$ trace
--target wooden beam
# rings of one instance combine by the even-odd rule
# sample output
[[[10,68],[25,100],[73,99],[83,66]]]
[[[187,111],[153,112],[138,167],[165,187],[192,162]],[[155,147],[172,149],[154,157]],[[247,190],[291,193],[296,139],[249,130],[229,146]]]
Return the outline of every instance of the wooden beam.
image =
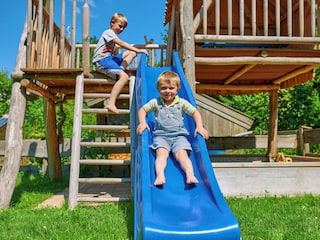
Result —
[[[234,65],[251,64],[257,64],[280,65],[312,65],[312,69],[316,65],[320,65],[320,58],[316,58],[296,57],[214,57],[216,58],[212,57],[211,58],[207,57],[195,57],[194,59],[196,64],[201,65],[223,65],[230,64]]]
[[[280,84],[285,81],[287,81],[287,80],[297,76],[298,75],[308,72],[315,68],[317,66],[307,66],[300,68],[292,72],[287,74],[284,76],[273,81],[274,84]]]
[[[280,89],[280,86],[278,85],[268,84],[270,85],[264,84],[266,85],[231,85],[211,84],[207,84],[201,83],[197,85],[196,84],[196,88],[197,92],[201,92],[206,90],[209,89],[213,91],[217,90],[226,91],[259,91],[263,92],[276,90]]]
[[[38,85],[27,79],[22,79],[20,82],[22,87],[23,85],[24,87],[29,89],[34,92],[47,98],[54,102],[58,102],[60,99],[54,96],[50,91],[50,90],[44,88]]]
[[[252,65],[246,65],[243,67],[238,71],[227,78],[224,83],[226,85],[230,84],[232,82],[247,72],[251,69],[257,65],[253,64],[250,64]]]
[[[230,36],[226,35],[209,35],[195,34],[194,36],[195,42],[228,42],[249,43],[270,44],[318,44],[320,41],[320,37],[288,37],[280,36],[282,37],[272,36],[244,36],[234,35]]]
[[[254,149],[252,148],[261,149],[268,149],[268,135],[248,135],[250,136],[240,137],[209,137],[206,143],[208,149],[224,150],[233,149]],[[297,134],[291,134],[289,135],[278,135],[277,148],[291,148],[293,149],[297,148]]]

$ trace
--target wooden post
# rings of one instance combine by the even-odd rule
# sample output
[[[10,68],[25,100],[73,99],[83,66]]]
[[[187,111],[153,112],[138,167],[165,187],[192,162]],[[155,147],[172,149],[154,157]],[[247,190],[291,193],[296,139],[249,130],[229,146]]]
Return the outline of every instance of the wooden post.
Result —
[[[52,61],[53,63],[53,54],[50,50],[53,49],[53,45],[54,31],[54,5],[53,0],[50,0],[49,10],[50,16],[49,14],[49,55],[48,64],[49,68],[52,68],[53,66]]]
[[[73,0],[72,3],[72,36],[71,53],[71,68],[74,68],[75,66],[75,60],[76,42],[76,10],[77,12],[76,0]]]
[[[0,209],[4,209],[9,207],[19,171],[21,154],[23,144],[22,141],[22,132],[25,113],[26,102],[25,93],[25,88],[21,86],[19,81],[14,81],[12,88],[12,95],[10,101],[10,108],[7,126],[6,135],[6,139],[5,154],[3,164],[0,175]]]
[[[42,44],[42,40],[43,26],[43,2],[41,1],[39,1],[38,12],[38,23],[37,30],[36,47],[37,50],[36,55],[36,68],[42,68],[41,63],[42,57],[41,59],[42,53],[41,48]]]
[[[51,180],[60,181],[62,178],[62,171],[60,155],[59,150],[59,144],[57,131],[56,124],[56,110],[54,102],[45,98],[44,99],[44,112],[45,128],[46,138],[48,157],[48,169],[49,177]]]
[[[183,58],[182,60],[186,78],[193,92],[194,94],[195,92],[195,65],[194,61],[195,53],[194,39],[193,16],[193,5],[189,1],[181,0],[180,5],[180,24],[182,32],[183,50]]]
[[[20,82],[14,80],[12,87],[10,103],[10,107],[7,126],[6,132],[5,143],[5,148],[4,159],[0,175],[0,209],[4,209],[9,207],[19,171],[21,155],[23,144],[22,138],[23,138],[22,132],[26,106],[25,88],[21,86]],[[20,68],[26,66],[26,48],[24,44],[27,34],[27,24],[25,23],[22,35],[21,35],[18,54],[16,62],[14,73],[20,76],[21,72]]]
[[[61,3],[61,21],[60,38],[60,48],[59,53],[60,51],[59,66],[61,68],[65,68],[66,66],[64,62],[65,52],[65,33],[64,35],[65,29],[65,0],[62,0]]]
[[[277,152],[277,139],[278,119],[278,105],[277,107],[278,99],[278,94],[276,90],[272,91],[271,91],[269,95],[270,99],[269,112],[269,122],[268,141],[268,153],[269,161],[272,162],[276,158]]]
[[[168,40],[166,52],[167,52],[166,62],[166,66],[170,66],[172,63],[172,57],[170,56],[173,56],[173,44],[175,33],[175,5],[173,5],[171,13],[172,13],[171,18],[169,25],[168,36]]]
[[[79,164],[80,154],[80,148],[81,134],[79,130],[81,128],[82,116],[81,112],[82,110],[82,103],[84,87],[83,79],[83,75],[78,75],[76,81],[76,92],[74,104],[74,119],[73,132],[72,145],[71,160],[70,171],[69,194],[69,209],[73,209],[76,206],[77,202],[78,191],[79,187],[78,180],[80,168]]]
[[[298,130],[298,147],[301,154],[301,155],[305,156],[306,154],[310,153],[310,148],[309,143],[305,143],[304,138],[304,133],[305,129],[309,129],[309,130],[313,128],[306,126],[300,126]]]
[[[88,76],[90,72],[90,14],[89,9],[88,0],[85,0],[83,7],[83,19],[82,24],[83,32],[82,36],[83,38],[83,55],[82,62],[83,72],[85,76]]]

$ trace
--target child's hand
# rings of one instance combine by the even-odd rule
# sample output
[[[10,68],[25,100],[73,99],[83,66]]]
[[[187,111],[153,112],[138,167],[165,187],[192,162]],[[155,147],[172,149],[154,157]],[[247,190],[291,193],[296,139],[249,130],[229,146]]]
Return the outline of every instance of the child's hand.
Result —
[[[145,49],[139,49],[139,53],[146,53],[144,54],[149,55],[149,52]]]
[[[198,127],[200,128],[196,128],[194,134],[195,138],[197,134],[198,133],[204,137],[206,139],[210,138],[209,137],[208,133],[206,129],[202,127]]]
[[[146,128],[149,132],[150,130],[150,129],[146,122],[142,122],[144,123],[140,123],[137,128],[137,131],[136,131],[138,135],[141,135]]]

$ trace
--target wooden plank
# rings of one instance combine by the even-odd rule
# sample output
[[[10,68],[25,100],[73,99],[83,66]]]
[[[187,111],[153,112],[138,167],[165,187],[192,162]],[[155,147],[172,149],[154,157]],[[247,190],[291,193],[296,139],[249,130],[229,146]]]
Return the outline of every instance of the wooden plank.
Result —
[[[305,130],[303,133],[303,139],[305,143],[318,144],[320,143],[320,129],[313,129],[309,130]]]
[[[267,149],[268,145],[268,136],[266,135],[253,135],[255,136],[239,137],[211,137],[206,141],[208,150],[209,149],[219,150],[236,149],[250,149],[254,148],[261,149]],[[288,135],[284,136],[282,135],[278,135],[277,148],[296,148],[297,146],[297,135]]]

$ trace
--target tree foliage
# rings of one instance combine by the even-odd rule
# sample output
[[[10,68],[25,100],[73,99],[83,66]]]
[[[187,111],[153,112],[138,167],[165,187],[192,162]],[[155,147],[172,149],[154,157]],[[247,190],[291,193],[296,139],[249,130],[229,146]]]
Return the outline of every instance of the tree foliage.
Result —
[[[320,119],[319,115],[320,109],[320,98],[319,94],[320,86],[320,68],[317,67],[314,79],[304,84],[298,85],[294,87],[286,89],[282,89],[278,91],[279,96],[278,101],[278,131],[287,130],[292,130],[297,129],[302,125],[306,125],[315,128],[320,128]],[[268,130],[269,118],[269,97],[268,93],[258,93],[260,94],[235,96],[214,96],[219,100],[233,107],[254,118],[255,120],[252,130],[256,133],[258,133],[262,130]]]
[[[8,77],[8,72],[4,70],[3,69],[0,73],[0,116],[2,116],[7,113],[9,112],[9,106],[11,94],[12,83],[12,79]]]

